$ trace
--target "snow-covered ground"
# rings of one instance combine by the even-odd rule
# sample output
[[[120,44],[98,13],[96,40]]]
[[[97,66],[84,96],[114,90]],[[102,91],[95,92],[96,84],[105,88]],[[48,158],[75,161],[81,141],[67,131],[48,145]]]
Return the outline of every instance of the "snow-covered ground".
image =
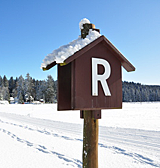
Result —
[[[0,105],[0,167],[5,168],[70,168],[74,167],[81,168],[82,164],[83,126],[83,121],[80,117],[79,111],[63,111],[59,112],[56,110],[57,106],[56,104],[49,104],[33,105],[29,104],[21,105],[17,104],[5,105]],[[99,168],[147,168],[160,167],[160,103],[123,103],[123,110],[102,110],[102,119],[98,121],[100,122],[99,143]]]

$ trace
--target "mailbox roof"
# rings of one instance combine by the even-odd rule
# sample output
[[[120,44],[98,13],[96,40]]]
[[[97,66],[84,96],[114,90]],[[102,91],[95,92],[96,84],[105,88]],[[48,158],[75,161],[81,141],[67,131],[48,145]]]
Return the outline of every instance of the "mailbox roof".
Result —
[[[126,71],[130,72],[131,71],[135,71],[135,67],[129,62],[117,48],[104,36],[103,35],[101,36],[83,48],[76,52],[71,56],[67,58],[64,62],[67,64],[78,58],[80,56],[86,52],[91,49],[98,44],[101,43],[107,47],[112,51],[114,56],[120,61],[122,66],[126,69]],[[46,71],[47,70],[51,68],[57,64],[55,61],[45,67]]]

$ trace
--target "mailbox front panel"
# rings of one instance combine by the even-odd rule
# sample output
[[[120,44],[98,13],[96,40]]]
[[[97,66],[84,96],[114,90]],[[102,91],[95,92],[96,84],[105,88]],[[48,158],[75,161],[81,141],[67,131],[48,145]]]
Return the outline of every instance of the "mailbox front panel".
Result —
[[[114,53],[101,43],[97,45],[92,49],[86,52],[75,60],[74,62],[74,66],[72,76],[72,105],[73,109],[87,110],[100,109],[107,109],[122,108],[122,89],[121,68],[121,64],[120,62],[114,54]],[[97,88],[97,94],[93,92],[93,86],[95,87],[95,91]],[[97,61],[95,65],[93,65],[93,60]],[[98,67],[97,68],[95,72],[93,72],[96,66]],[[94,86],[92,82],[95,82],[96,86]],[[92,78],[95,73],[95,79]],[[109,71],[110,69],[110,72],[106,72]],[[95,66],[94,68],[92,67]]]

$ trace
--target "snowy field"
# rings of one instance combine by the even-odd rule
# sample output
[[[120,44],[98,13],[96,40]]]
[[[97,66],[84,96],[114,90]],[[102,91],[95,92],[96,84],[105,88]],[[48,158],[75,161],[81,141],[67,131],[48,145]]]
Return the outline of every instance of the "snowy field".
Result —
[[[1,105],[0,103],[0,168],[74,168],[82,168],[83,126],[83,121],[80,117],[79,111],[72,111],[56,112],[57,104],[48,104],[34,105],[30,104],[20,105]],[[152,168],[156,167],[160,168],[160,103],[123,103],[123,110],[102,110],[102,119],[98,121],[100,126],[99,129],[99,168]]]

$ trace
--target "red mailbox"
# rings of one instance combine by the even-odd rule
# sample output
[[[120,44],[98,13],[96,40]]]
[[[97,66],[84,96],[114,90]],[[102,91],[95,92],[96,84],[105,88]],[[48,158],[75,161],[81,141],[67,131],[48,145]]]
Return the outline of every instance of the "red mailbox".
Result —
[[[67,65],[62,66],[58,65],[58,110],[90,110],[105,109],[122,108],[122,78],[121,65],[128,71],[132,71],[136,69],[133,66],[103,35],[64,61]],[[97,93],[94,93],[94,90],[97,90]],[[93,71],[96,69],[96,72]]]
[[[122,108],[122,76],[121,65],[128,71],[134,71],[135,67],[122,55],[108,39],[104,36],[101,36],[65,60],[65,65],[58,65],[58,110],[90,110],[109,109]],[[54,62],[47,67],[50,68],[57,64]]]

